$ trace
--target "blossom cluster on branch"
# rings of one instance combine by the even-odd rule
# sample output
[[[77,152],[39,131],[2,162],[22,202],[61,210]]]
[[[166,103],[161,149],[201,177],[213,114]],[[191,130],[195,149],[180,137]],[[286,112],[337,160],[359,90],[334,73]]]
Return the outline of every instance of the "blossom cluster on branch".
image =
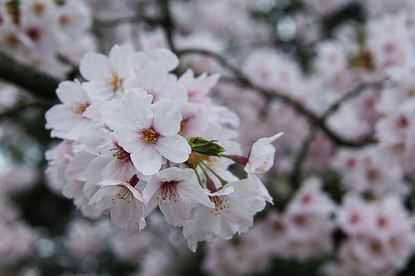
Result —
[[[178,65],[178,58],[171,52],[165,49],[155,49],[149,52],[134,52],[130,47],[115,45],[108,56],[91,52],[81,60],[80,71],[86,82],[64,81],[58,87],[57,94],[62,103],[54,106],[46,112],[47,128],[52,129],[51,136],[65,139],[57,146],[46,153],[49,164],[48,172],[61,181],[63,194],[73,199],[84,215],[95,218],[104,213],[110,213],[113,223],[122,228],[130,228],[138,224],[140,230],[146,226],[145,218],[158,205],[169,224],[181,227],[191,249],[195,252],[198,241],[211,240],[217,236],[228,240],[236,233],[245,233],[253,224],[253,216],[264,208],[266,200],[273,202],[264,185],[255,174],[265,172],[272,166],[275,150],[271,144],[282,134],[260,139],[254,144],[248,157],[243,157],[237,140],[238,134],[233,128],[238,126],[239,118],[227,108],[214,104],[207,93],[218,80],[219,75],[201,75],[196,78],[190,69],[178,78],[169,72]],[[241,180],[228,169],[236,161],[245,166],[247,178]]]
[[[9,56],[0,66],[0,78],[27,89],[28,98],[18,98],[18,88],[0,83],[0,141],[18,148],[15,144],[31,145],[24,155],[40,156],[34,140],[13,140],[25,129],[12,120],[17,113],[23,122],[40,115],[52,137],[62,140],[46,152],[47,165],[45,184],[55,197],[69,197],[78,209],[64,219],[63,242],[25,222],[23,218],[27,213],[8,201],[24,190],[31,191],[38,176],[33,169],[26,173],[22,167],[10,165],[2,172],[0,220],[0,267],[12,267],[32,253],[46,260],[56,252],[68,251],[80,264],[56,257],[58,267],[76,267],[78,272],[102,272],[101,268],[84,269],[110,256],[137,269],[137,275],[197,274],[202,270],[210,275],[250,275],[278,269],[276,260],[317,260],[321,273],[328,276],[368,275],[395,275],[412,269],[415,250],[414,208],[415,160],[415,84],[413,80],[415,69],[415,6],[413,0],[300,0],[296,1],[256,0],[123,0],[0,0],[0,50]],[[58,102],[54,106],[43,101],[44,96],[50,99],[55,86]],[[51,209],[49,203],[39,197],[43,211]],[[17,236],[21,236],[20,243],[7,242]],[[48,111],[35,109],[40,106],[47,106]]]

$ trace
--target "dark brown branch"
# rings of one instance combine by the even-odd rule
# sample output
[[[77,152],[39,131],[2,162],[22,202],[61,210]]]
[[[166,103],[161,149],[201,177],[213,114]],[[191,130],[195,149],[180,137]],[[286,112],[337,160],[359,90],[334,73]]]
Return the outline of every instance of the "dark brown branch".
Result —
[[[35,101],[19,102],[14,105],[10,107],[6,108],[0,112],[0,120],[6,117],[20,112],[24,109],[32,107],[50,108],[54,103],[54,102],[46,100],[33,100]]]
[[[357,97],[365,91],[370,88],[376,89],[380,89],[384,86],[382,82],[366,82],[368,83],[363,83],[358,86],[353,90],[346,94],[342,97],[339,99],[326,110],[320,118],[324,120],[330,116],[332,114],[337,111],[340,106],[341,105],[350,100]]]
[[[30,91],[38,97],[49,99],[56,99],[55,91],[59,84],[61,80],[55,78],[44,73],[38,71],[29,66],[16,62],[16,61],[3,53],[0,53],[0,78],[6,81],[19,86]]]
[[[187,49],[176,52],[179,57],[188,54],[199,54],[208,55],[216,59],[222,66],[231,70],[235,77],[235,80],[228,78],[227,80],[233,81],[244,87],[249,88],[259,93],[268,101],[275,99],[282,101],[289,105],[299,113],[306,117],[311,125],[316,125],[337,145],[348,147],[361,147],[367,145],[367,144],[376,142],[372,134],[359,140],[355,141],[342,138],[331,130],[326,124],[326,117],[322,118],[318,116],[313,112],[309,110],[301,104],[283,93],[276,91],[269,91],[253,83],[236,67],[230,64],[221,56],[206,50],[198,49]]]
[[[162,22],[161,20],[161,25],[164,29],[168,45],[172,52],[176,53],[176,49],[173,38],[173,31],[175,27],[174,23],[172,19],[171,14],[169,3],[168,4],[169,0],[159,0],[160,7],[163,15],[164,16]]]
[[[142,15],[138,14],[138,15],[126,17],[119,18],[112,20],[103,20],[95,19],[93,25],[92,29],[102,28],[106,28],[115,27],[121,24],[128,23],[132,23],[145,22],[149,24],[158,24],[162,25],[163,19],[154,17],[149,17]]]
[[[294,189],[295,190],[297,190],[300,186],[302,178],[301,171],[302,165],[304,162],[306,158],[309,148],[310,145],[313,140],[314,139],[317,132],[317,128],[313,125],[310,127],[310,131],[308,135],[305,139],[299,152],[298,152],[293,165],[293,169],[290,175],[290,181]]]

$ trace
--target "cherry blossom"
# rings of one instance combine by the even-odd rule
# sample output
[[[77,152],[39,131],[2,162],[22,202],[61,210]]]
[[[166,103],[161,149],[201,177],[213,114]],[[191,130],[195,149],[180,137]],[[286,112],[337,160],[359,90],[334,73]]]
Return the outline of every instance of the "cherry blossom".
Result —
[[[229,183],[222,188],[215,192],[208,194],[210,200],[215,206],[214,208],[203,205],[194,208],[190,218],[184,226],[183,233],[187,240],[189,248],[195,252],[198,241],[211,241],[214,237],[219,237],[223,239],[230,239],[236,232],[241,233],[247,232],[253,224],[253,216],[265,207],[265,201],[262,197],[258,189],[258,184],[252,180],[247,179]]]
[[[91,120],[82,116],[82,115],[91,103],[91,101],[79,82],[64,81],[59,86],[56,92],[59,99],[61,100],[62,104],[53,106],[50,110],[48,110],[45,116],[47,121],[46,128],[52,129],[51,134],[52,137],[66,138],[72,140],[78,140],[82,134],[84,134],[93,125]]]
[[[108,57],[102,54],[94,53],[87,53],[80,63],[80,72],[89,82],[84,83],[83,85],[85,89],[95,101],[107,100],[112,98],[124,91],[124,87],[126,86],[127,78],[131,76],[132,69],[132,60],[133,52],[131,47],[115,45],[111,50]]]
[[[140,191],[135,188],[139,180],[137,177],[133,177],[129,182],[125,182],[113,179],[103,181],[98,184],[102,187],[89,199],[89,204],[95,209],[104,211],[109,209],[113,223],[121,228],[130,228],[137,224],[141,230],[146,224],[144,217],[146,203],[145,202]]]
[[[208,207],[213,207],[213,203],[209,199],[207,193],[197,184],[197,180],[194,171],[189,169],[181,169],[172,167],[161,171],[152,177],[146,186],[143,192],[143,196],[145,201],[150,202],[153,198],[158,199],[160,209],[165,216],[167,222],[175,226],[183,226],[185,222],[189,219],[191,208],[197,205],[203,204]]]
[[[152,175],[159,171],[163,162],[163,157],[170,161],[178,163],[186,161],[190,152],[190,147],[185,138],[177,134],[180,129],[181,114],[174,102],[166,98],[152,104],[132,92],[128,92],[120,100],[120,108],[119,113],[122,119],[116,125],[104,119],[109,126],[113,129],[119,145],[126,151],[130,153],[130,157],[136,169],[145,175]],[[106,117],[111,117],[107,110],[101,108],[101,113]]]

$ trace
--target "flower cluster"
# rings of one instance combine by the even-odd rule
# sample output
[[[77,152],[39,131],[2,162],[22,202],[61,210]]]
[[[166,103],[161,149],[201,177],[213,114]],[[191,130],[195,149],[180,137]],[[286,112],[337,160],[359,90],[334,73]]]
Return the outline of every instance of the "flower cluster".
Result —
[[[297,258],[303,260],[324,255],[334,250],[331,235],[335,227],[335,223],[333,216],[337,210],[337,206],[327,194],[322,191],[322,183],[320,179],[312,177],[305,181],[289,203],[284,213],[281,214],[276,212],[270,213],[265,222],[264,236],[269,240],[268,246],[271,253],[276,256],[288,258]]]
[[[44,71],[53,76],[62,77],[72,69],[72,63],[78,63],[86,51],[92,51],[95,47],[95,43],[92,37],[85,33],[91,24],[91,13],[89,7],[81,0],[62,1],[44,0],[4,0],[0,2],[0,44],[1,50],[13,57],[19,61],[38,69]]]
[[[385,197],[382,201],[374,203],[367,203],[358,196],[353,194],[348,194],[344,200],[343,205],[338,214],[338,221],[340,228],[346,236],[340,247],[337,261],[326,265],[325,269],[328,275],[392,275],[394,271],[400,270],[405,266],[407,258],[412,254],[415,243],[415,237],[413,231],[413,223],[398,197],[392,196]]]
[[[85,216],[95,218],[104,213],[110,213],[113,223],[122,228],[145,227],[148,214],[158,206],[169,224],[181,227],[191,249],[195,252],[198,241],[209,241],[216,237],[230,239],[234,234],[247,232],[253,224],[253,215],[265,208],[266,201],[273,202],[268,191],[257,175],[268,171],[273,164],[275,150],[272,144],[282,133],[266,138],[261,138],[253,145],[248,157],[241,156],[241,149],[237,141],[238,133],[233,129],[239,125],[238,117],[226,108],[215,104],[209,96],[209,90],[218,82],[219,74],[209,75],[205,74],[195,77],[192,70],[188,70],[179,78],[169,72],[178,66],[178,59],[173,53],[165,49],[156,49],[149,52],[134,52],[131,47],[115,45],[107,56],[90,52],[81,60],[80,71],[87,81],[82,83],[77,80],[61,82],[56,92],[61,102],[46,112],[46,128],[51,129],[51,136],[63,139],[61,143],[46,153],[49,164],[48,171],[51,179],[55,179],[56,191],[60,187],[65,196],[72,198]],[[242,179],[229,170],[229,166],[236,162],[243,164],[247,177]]]

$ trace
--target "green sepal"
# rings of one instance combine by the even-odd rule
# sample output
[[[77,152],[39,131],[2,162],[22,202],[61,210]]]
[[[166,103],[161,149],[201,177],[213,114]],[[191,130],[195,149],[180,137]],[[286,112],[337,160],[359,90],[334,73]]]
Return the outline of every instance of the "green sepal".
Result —
[[[203,155],[221,157],[221,153],[225,152],[225,149],[218,144],[217,145],[217,140],[207,140],[201,137],[191,137],[187,139],[189,144],[191,147],[192,151]]]

